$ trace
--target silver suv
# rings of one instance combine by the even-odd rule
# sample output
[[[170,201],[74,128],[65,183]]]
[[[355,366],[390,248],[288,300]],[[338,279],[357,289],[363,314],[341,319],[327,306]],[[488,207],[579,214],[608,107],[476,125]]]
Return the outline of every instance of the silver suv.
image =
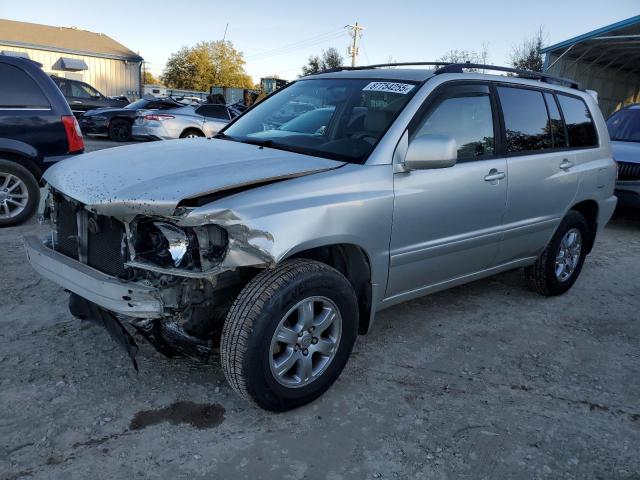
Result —
[[[465,72],[471,65],[451,65],[435,68],[366,68],[346,69],[305,77],[283,88],[230,123],[216,138],[165,142],[98,151],[57,164],[44,175],[50,191],[43,214],[53,222],[53,236],[25,239],[29,261],[38,272],[70,291],[70,310],[75,317],[102,323],[136,363],[137,344],[129,332],[132,327],[165,355],[208,359],[212,349],[219,348],[223,370],[231,386],[241,396],[268,410],[282,411],[308,403],[326,391],[343,370],[358,334],[368,332],[378,311],[410,299],[512,269],[522,268],[533,290],[545,296],[564,294],[575,282],[599,230],[607,223],[616,205],[614,190],[616,172],[605,123],[594,99],[571,82],[531,72],[513,71],[513,77]],[[312,104],[301,121],[282,129],[275,119],[290,104]]]

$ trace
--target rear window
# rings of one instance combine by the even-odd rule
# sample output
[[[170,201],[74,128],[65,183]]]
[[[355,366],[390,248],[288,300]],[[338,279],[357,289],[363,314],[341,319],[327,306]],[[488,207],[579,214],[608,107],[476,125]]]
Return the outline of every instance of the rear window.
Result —
[[[581,147],[590,147],[598,145],[598,139],[596,129],[592,118],[585,103],[582,99],[565,95],[558,94],[557,97],[564,116],[568,134],[569,146],[574,148]]]
[[[506,134],[506,145],[508,153],[514,153],[534,151],[553,148],[553,141],[547,109],[541,92],[527,89],[508,87],[497,87],[498,93],[503,112]]]
[[[0,63],[0,108],[49,108],[50,104],[40,88],[32,78],[19,68],[4,63]]]

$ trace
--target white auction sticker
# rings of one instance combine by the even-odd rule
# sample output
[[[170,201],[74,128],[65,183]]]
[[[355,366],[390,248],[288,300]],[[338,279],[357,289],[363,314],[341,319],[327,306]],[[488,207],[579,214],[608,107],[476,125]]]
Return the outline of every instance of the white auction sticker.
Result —
[[[415,86],[411,84],[391,82],[371,82],[363,88],[363,91],[390,92],[391,93],[406,94],[410,92]]]

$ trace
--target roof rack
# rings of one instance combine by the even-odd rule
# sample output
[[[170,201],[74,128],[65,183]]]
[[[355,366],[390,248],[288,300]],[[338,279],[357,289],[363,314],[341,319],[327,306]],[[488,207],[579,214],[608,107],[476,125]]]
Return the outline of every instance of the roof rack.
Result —
[[[364,70],[369,69],[391,67],[414,66],[436,66],[438,67],[451,65],[451,62],[403,62],[399,63],[392,63],[376,64],[352,67],[348,66],[343,66],[320,71],[309,75],[339,72],[340,71]]]
[[[545,73],[516,68],[465,62],[466,63],[450,63],[438,69],[434,72],[435,74],[450,73],[463,73],[463,69],[468,69],[470,68],[515,73],[518,77],[523,78],[536,79],[548,83],[554,83],[565,84],[572,88],[581,89],[580,84],[576,81],[568,78],[551,75]]]
[[[433,73],[437,74],[448,73],[463,73],[463,69],[479,69],[506,72],[517,74],[521,78],[537,79],[543,82],[565,84],[572,88],[581,89],[580,84],[578,82],[568,78],[556,76],[524,69],[466,62],[464,63],[440,62],[401,62],[399,63],[391,63],[377,64],[353,67],[346,66],[329,69],[317,72],[309,75],[339,72],[340,71],[351,71],[390,67],[417,66],[431,66],[440,67]]]

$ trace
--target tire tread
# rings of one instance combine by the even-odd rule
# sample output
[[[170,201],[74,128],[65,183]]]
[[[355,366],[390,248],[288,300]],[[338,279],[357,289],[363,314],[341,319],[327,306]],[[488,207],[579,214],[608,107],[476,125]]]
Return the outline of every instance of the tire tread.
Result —
[[[329,271],[341,274],[331,267],[323,263],[306,259],[292,259],[284,262],[274,267],[268,268],[256,275],[245,287],[232,304],[223,327],[220,350],[221,361],[224,374],[234,391],[244,399],[254,405],[258,406],[257,402],[253,399],[248,387],[247,376],[243,365],[254,323],[260,314],[266,302],[288,283],[301,273],[308,273]]]

